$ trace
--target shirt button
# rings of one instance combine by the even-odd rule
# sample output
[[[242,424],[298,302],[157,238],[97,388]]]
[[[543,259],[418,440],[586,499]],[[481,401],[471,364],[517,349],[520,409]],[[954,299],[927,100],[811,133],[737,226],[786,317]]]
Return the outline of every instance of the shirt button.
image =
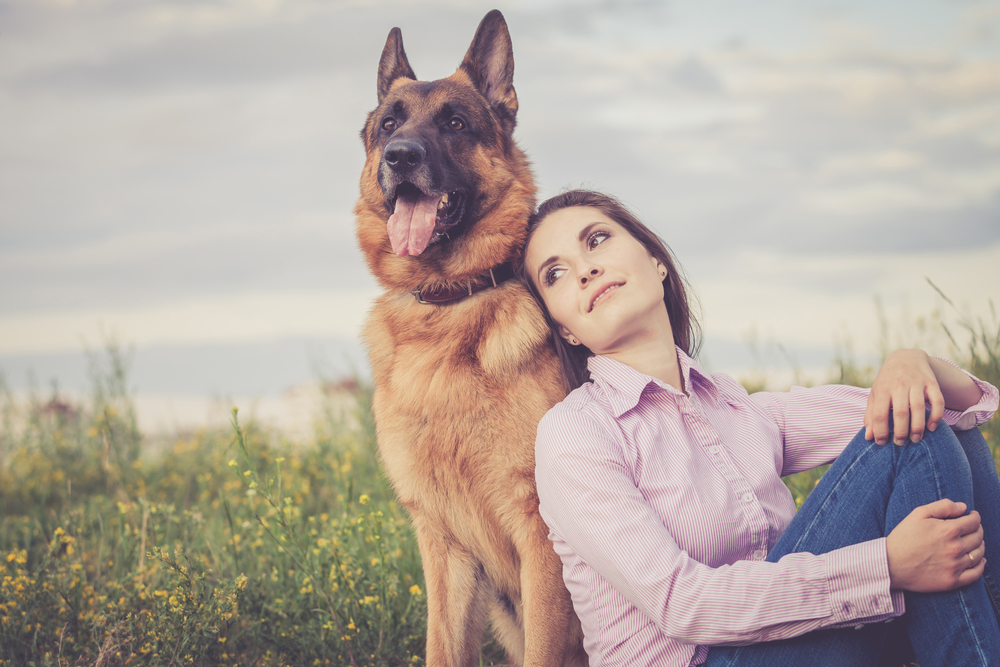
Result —
[[[753,499],[753,494],[749,492],[743,494],[742,499],[745,502],[751,502]]]
[[[758,560],[762,560],[765,556],[765,554],[763,550],[756,550],[753,555],[754,559]]]
[[[719,453],[721,448],[717,445],[713,445],[708,448],[708,452],[713,455],[714,455]]]

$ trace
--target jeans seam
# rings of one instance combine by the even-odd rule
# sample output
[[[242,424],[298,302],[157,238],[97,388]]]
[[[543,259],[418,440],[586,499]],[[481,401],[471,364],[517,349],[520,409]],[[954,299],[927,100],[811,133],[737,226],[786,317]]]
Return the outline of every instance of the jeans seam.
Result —
[[[969,605],[965,601],[965,591],[958,589],[959,606],[962,610],[966,624],[974,644],[974,648],[978,655],[982,665],[987,665],[986,658],[982,648],[982,643],[981,639],[976,631],[976,627],[970,615]]]
[[[941,500],[943,496],[937,463],[934,457],[933,447],[925,446],[926,453],[931,463],[931,470],[933,474],[933,478],[935,483],[936,498]]]
[[[986,590],[996,613],[1000,618],[1000,594],[997,589],[997,584],[991,574],[984,572],[983,577]]]
[[[793,553],[797,552],[800,545],[811,533],[815,524],[819,519],[822,512],[834,491],[846,480],[850,477],[851,472],[855,466],[861,465],[862,458],[871,452],[871,445],[869,445],[860,455],[856,457],[837,479],[820,506],[815,512],[813,518],[808,525],[805,530],[801,531],[800,535],[788,553]]]

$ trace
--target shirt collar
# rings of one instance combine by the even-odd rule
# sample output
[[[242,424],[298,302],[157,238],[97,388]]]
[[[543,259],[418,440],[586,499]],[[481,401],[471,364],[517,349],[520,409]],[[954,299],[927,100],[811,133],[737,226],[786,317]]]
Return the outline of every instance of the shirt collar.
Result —
[[[596,355],[588,359],[588,369],[595,384],[602,389],[609,401],[616,418],[635,407],[638,403],[644,391],[651,385],[677,397],[681,395],[676,389],[657,379],[640,372],[623,363],[606,356]],[[713,405],[717,404],[719,397],[719,391],[711,377],[678,346],[677,353],[684,384],[690,394],[701,389]]]

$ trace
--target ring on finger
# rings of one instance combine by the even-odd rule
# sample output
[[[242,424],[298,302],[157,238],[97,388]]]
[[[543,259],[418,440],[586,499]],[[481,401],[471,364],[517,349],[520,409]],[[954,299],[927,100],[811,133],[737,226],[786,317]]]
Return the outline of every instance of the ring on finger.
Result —
[[[974,567],[975,565],[975,561],[973,556],[971,552],[970,552],[966,555],[968,555],[972,564],[970,567]]]

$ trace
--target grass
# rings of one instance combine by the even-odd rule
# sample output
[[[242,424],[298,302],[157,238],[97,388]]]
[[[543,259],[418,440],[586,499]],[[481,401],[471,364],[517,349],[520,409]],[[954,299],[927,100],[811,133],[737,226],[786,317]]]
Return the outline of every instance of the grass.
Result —
[[[113,347],[104,373],[97,375],[90,405],[73,407],[35,400],[20,414],[4,391],[0,453],[0,665],[409,665],[422,661],[426,611],[419,556],[409,522],[396,504],[376,465],[370,420],[324,417],[308,442],[294,443],[233,417],[233,429],[199,431],[173,440],[163,452],[146,458],[125,381],[125,363]],[[362,417],[368,413],[364,390],[358,396]]]
[[[409,523],[377,467],[368,388],[356,392],[358,414],[342,417],[329,410],[318,417],[313,437],[297,443],[240,420],[234,408],[232,428],[191,432],[156,447],[137,430],[133,405],[126,390],[127,359],[112,345],[101,360],[89,401],[84,406],[35,399],[24,409],[0,388],[0,665],[34,666],[205,665],[410,665],[422,663],[426,612],[419,552]],[[1000,327],[961,319],[962,348],[946,327],[955,360],[983,379],[1000,386]],[[873,379],[874,369],[854,364],[845,353],[831,379],[865,386]],[[799,505],[808,496],[823,471],[810,471],[784,479]],[[983,430],[997,458],[1000,424],[995,418]],[[503,659],[496,645],[487,645],[481,663]]]

